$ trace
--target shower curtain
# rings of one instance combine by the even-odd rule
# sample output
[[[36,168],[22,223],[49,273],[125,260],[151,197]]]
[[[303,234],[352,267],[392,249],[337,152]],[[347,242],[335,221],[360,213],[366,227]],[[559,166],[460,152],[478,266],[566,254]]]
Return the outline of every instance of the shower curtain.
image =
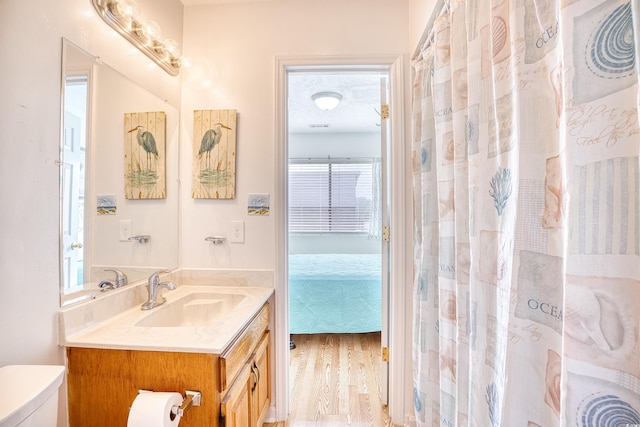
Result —
[[[413,375],[415,416],[418,426],[537,427],[614,427],[640,425],[640,217],[638,90],[639,2],[582,0],[452,0],[434,22],[431,38],[414,61],[413,111],[414,261]]]

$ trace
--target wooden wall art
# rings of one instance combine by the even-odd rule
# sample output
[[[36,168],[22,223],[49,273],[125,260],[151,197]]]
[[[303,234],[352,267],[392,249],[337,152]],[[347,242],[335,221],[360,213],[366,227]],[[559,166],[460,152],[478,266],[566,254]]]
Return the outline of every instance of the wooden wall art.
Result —
[[[236,183],[236,152],[237,114],[236,110],[195,110],[194,115],[192,186],[192,197],[208,199],[234,199]]]
[[[124,113],[124,151],[125,195],[126,199],[162,199],[166,197],[166,119],[165,112],[144,112],[140,113]]]

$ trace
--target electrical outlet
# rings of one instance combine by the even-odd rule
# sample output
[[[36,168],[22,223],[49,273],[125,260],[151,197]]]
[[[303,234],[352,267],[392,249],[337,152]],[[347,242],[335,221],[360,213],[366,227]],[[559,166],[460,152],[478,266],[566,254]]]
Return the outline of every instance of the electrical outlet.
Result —
[[[119,223],[119,240],[122,241],[129,241],[129,239],[132,235],[132,224],[131,220],[120,220]]]
[[[231,221],[231,232],[230,243],[244,243],[244,221],[238,220],[236,221]]]

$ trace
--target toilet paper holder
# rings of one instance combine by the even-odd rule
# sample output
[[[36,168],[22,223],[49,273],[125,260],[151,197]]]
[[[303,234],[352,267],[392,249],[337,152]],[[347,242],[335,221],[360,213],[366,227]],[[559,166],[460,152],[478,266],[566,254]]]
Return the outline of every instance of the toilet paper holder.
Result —
[[[184,412],[193,406],[196,407],[201,405],[201,399],[202,397],[200,392],[196,391],[186,390],[185,393],[186,396],[180,406],[174,406],[171,411],[176,415],[182,417],[184,414]]]
[[[185,390],[185,396],[181,405],[180,406],[174,405],[171,410],[171,412],[174,416],[178,416],[182,417],[187,410],[191,407],[196,407],[201,406],[201,402],[202,398],[201,392],[197,391]],[[149,392],[152,390],[145,390],[141,389],[139,393]]]

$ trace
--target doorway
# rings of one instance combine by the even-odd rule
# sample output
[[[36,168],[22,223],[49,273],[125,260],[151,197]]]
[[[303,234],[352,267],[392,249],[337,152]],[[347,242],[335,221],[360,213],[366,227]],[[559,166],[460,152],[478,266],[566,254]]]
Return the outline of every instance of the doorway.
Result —
[[[276,163],[276,191],[274,199],[276,226],[277,267],[275,272],[276,286],[276,316],[278,320],[276,327],[274,369],[279,374],[274,386],[274,405],[271,419],[286,420],[289,413],[289,389],[290,325],[289,298],[290,291],[289,262],[289,184],[288,179],[290,158],[309,158],[308,154],[302,155],[289,152],[290,109],[292,101],[290,97],[288,80],[290,75],[298,73],[327,73],[376,74],[386,77],[392,110],[387,124],[381,120],[381,106],[377,105],[373,112],[375,119],[374,126],[388,126],[389,141],[383,149],[379,142],[381,160],[389,160],[388,168],[381,167],[382,171],[389,170],[389,175],[383,173],[381,179],[389,182],[395,191],[395,197],[380,196],[389,207],[389,216],[380,220],[381,224],[388,224],[392,233],[399,229],[397,240],[386,243],[392,256],[380,254],[383,258],[381,278],[389,278],[390,286],[381,288],[381,345],[387,347],[396,356],[387,363],[381,363],[382,390],[389,390],[389,415],[400,422],[404,417],[406,401],[410,404],[410,383],[406,384],[409,353],[404,351],[408,338],[405,326],[407,312],[404,286],[393,287],[393,283],[403,283],[406,275],[406,267],[402,230],[405,224],[404,214],[394,216],[394,210],[406,211],[404,189],[405,161],[402,116],[402,66],[400,57],[384,57],[371,58],[280,58],[276,60]],[[321,129],[327,124],[315,121],[305,126]],[[355,156],[344,153],[334,159],[339,164],[346,157]],[[394,113],[393,104],[398,106]],[[377,244],[383,245],[382,238]],[[394,150],[387,148],[393,144]],[[315,153],[322,156],[327,154]]]
[[[288,265],[290,333],[355,333],[378,332],[382,330],[382,286],[387,282],[382,280],[382,212],[383,208],[382,147],[380,108],[382,101],[381,90],[386,90],[387,72],[356,72],[349,70],[308,71],[290,72],[288,76],[289,107],[288,112]],[[326,106],[320,103],[324,98],[334,104]]]
[[[288,171],[287,175],[288,197],[287,201],[289,312],[290,347],[295,350],[296,340],[310,334],[358,334],[377,333],[377,348],[383,348],[382,337],[388,335],[387,313],[388,277],[383,263],[388,260],[388,245],[382,237],[383,218],[388,218],[386,201],[387,187],[383,179],[386,162],[386,119],[381,112],[388,96],[388,70],[351,67],[328,67],[323,70],[289,70],[287,77],[288,109]],[[360,392],[375,397],[374,401],[387,405],[387,369],[379,351],[373,361],[377,369],[370,369],[370,375],[376,375],[376,387],[364,387]],[[317,409],[331,416],[350,416],[339,412],[350,409],[350,394],[345,390],[341,393],[346,403]],[[348,386],[357,389],[361,383],[353,378],[354,383]],[[292,393],[294,406],[298,394]],[[325,388],[333,387],[327,383],[319,386]]]

